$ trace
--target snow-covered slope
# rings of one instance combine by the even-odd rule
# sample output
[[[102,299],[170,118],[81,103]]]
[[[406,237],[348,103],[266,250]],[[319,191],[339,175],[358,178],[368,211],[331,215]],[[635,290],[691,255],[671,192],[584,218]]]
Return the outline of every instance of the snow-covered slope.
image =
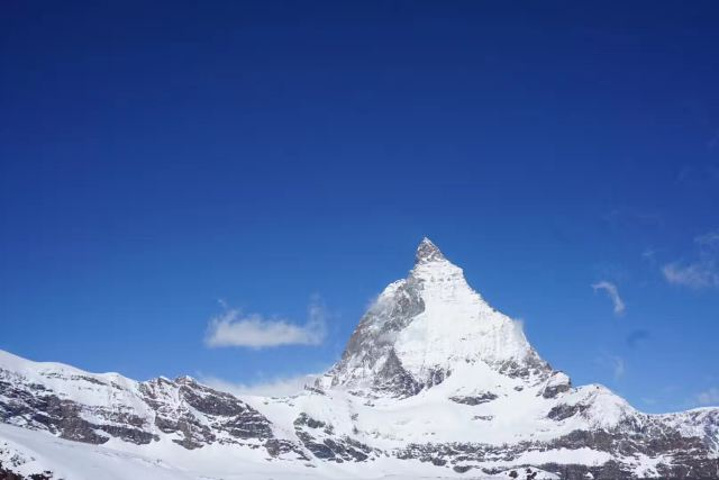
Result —
[[[408,277],[389,285],[361,320],[339,362],[301,394],[287,398],[237,397],[205,387],[188,377],[137,382],[115,374],[92,374],[61,364],[32,362],[0,351],[0,422],[10,425],[0,428],[0,469],[26,475],[49,470],[66,479],[100,478],[86,472],[107,469],[102,478],[244,478],[249,473],[261,478],[289,476],[326,478],[439,477],[485,476],[495,478],[536,478],[717,477],[719,473],[719,409],[710,408],[665,415],[649,415],[638,411],[605,387],[594,385],[573,388],[569,377],[546,363],[529,344],[518,323],[494,309],[468,285],[460,268],[448,261],[435,245],[425,238],[418,248],[415,264]]]
[[[419,246],[414,267],[407,278],[390,284],[381,294],[362,320],[351,338],[341,361],[318,382],[319,387],[340,387],[357,390],[368,389],[401,397],[415,394],[424,388],[429,388],[444,381],[448,376],[461,372],[465,374],[464,384],[475,382],[479,388],[485,376],[483,370],[488,365],[498,371],[536,383],[547,379],[551,371],[529,344],[519,324],[491,307],[483,298],[468,285],[460,268],[448,261],[433,243],[425,238]],[[477,366],[478,372],[474,371],[466,365]]]

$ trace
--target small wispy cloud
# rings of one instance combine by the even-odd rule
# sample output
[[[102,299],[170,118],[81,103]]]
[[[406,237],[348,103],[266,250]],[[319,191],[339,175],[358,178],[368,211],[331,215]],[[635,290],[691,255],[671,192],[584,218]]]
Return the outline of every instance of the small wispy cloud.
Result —
[[[702,406],[719,405],[719,388],[712,388],[700,393],[696,397],[696,403]]]
[[[642,227],[662,227],[665,223],[664,218],[661,213],[654,211],[649,211],[632,208],[627,208],[623,207],[614,209],[601,216],[603,220],[613,227],[625,227],[629,226]]]
[[[619,357],[614,357],[611,359],[613,364],[614,376],[615,380],[618,380],[623,377],[626,371],[625,364],[623,359]]]
[[[322,343],[326,335],[326,323],[327,313],[324,304],[315,296],[308,307],[308,318],[305,324],[299,325],[280,318],[266,318],[259,314],[244,315],[238,309],[229,309],[219,316],[210,320],[204,343],[210,348],[231,347],[264,348],[291,345],[318,345]]]
[[[677,176],[677,182],[681,184],[688,184],[694,186],[712,186],[715,182],[719,181],[719,164],[710,162],[694,165],[686,165],[682,167]],[[718,143],[714,141],[707,143],[710,150],[714,149]]]
[[[695,242],[701,247],[712,249],[719,248],[719,230],[715,230],[698,236],[695,238]]]
[[[660,251],[656,249],[651,247],[647,247],[642,253],[641,256],[643,260],[655,265],[657,260],[657,255]]]
[[[620,295],[617,287],[615,284],[608,281],[601,281],[596,283],[591,286],[595,292],[601,290],[605,291],[613,304],[613,310],[616,315],[621,315],[626,311],[626,306],[622,299]]]
[[[300,392],[308,385],[312,385],[319,374],[301,374],[294,376],[276,377],[269,380],[251,383],[240,383],[227,381],[216,377],[201,377],[202,383],[218,390],[228,392],[234,395],[241,396],[260,396],[279,397],[290,396]]]
[[[719,275],[716,271],[716,266],[714,262],[700,261],[699,262],[687,263],[674,262],[663,266],[662,272],[666,281],[671,284],[689,287],[695,289],[700,289],[719,286]]]
[[[596,363],[603,367],[611,370],[614,380],[617,381],[624,377],[626,371],[626,367],[625,362],[623,358],[619,356],[610,354],[605,352],[601,354],[595,359]]]
[[[719,231],[712,231],[694,238],[694,242],[696,249],[695,258],[690,261],[676,261],[665,264],[662,268],[662,273],[666,281],[671,284],[692,288],[697,290],[706,288],[719,287]]]

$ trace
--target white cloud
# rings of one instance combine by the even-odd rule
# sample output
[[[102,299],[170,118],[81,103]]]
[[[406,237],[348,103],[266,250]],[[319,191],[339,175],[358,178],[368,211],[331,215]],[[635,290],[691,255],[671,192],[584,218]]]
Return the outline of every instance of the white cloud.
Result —
[[[685,286],[696,289],[699,289],[719,286],[719,272],[717,272],[715,262],[707,260],[702,260],[696,262],[685,264],[687,263],[674,262],[666,265],[662,268],[662,272],[667,282],[677,285]]]
[[[703,406],[712,405],[719,405],[719,388],[711,388],[706,391],[702,392],[697,395],[696,400],[698,404]]]
[[[272,318],[268,319],[258,314],[243,315],[239,310],[231,309],[210,321],[205,341],[206,346],[214,348],[221,347],[238,347],[261,348],[274,347],[286,345],[318,345],[322,343],[326,334],[326,309],[319,299],[314,298],[308,308],[308,321],[303,325],[294,324],[284,319]]]
[[[277,377],[270,380],[254,383],[239,383],[231,382],[214,377],[202,377],[201,382],[220,391],[225,391],[238,396],[273,396],[277,397],[288,396],[301,392],[306,385],[311,385],[320,374],[300,374],[300,375],[289,377]]]
[[[696,289],[719,287],[719,231],[714,231],[695,237],[694,241],[698,250],[697,258],[691,262],[679,261],[672,262],[662,266],[662,272],[665,280],[671,284],[689,287]]]
[[[654,248],[650,247],[647,247],[642,253],[642,257],[645,259],[650,260],[654,259],[655,256],[657,252]]]
[[[612,301],[614,309],[614,313],[617,315],[622,315],[625,311],[626,307],[622,299],[619,294],[618,289],[615,284],[607,281],[601,281],[592,285],[595,292],[599,290],[604,290]]]

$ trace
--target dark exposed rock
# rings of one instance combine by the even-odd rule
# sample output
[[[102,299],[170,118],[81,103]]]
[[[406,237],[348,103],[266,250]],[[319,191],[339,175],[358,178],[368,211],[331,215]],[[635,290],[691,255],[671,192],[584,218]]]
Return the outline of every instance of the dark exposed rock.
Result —
[[[232,395],[214,390],[198,383],[188,377],[183,377],[174,382],[163,378],[139,384],[139,402],[144,402],[150,409],[155,411],[154,419],[150,420],[142,417],[129,406],[97,407],[84,405],[58,395],[37,382],[26,382],[23,377],[12,372],[0,370],[0,421],[48,431],[66,439],[94,444],[104,444],[112,437],[140,445],[160,440],[153,427],[165,434],[177,433],[181,436],[173,441],[189,449],[199,448],[218,441],[227,442],[226,438],[220,439],[219,435],[224,434],[238,442],[252,439],[265,440],[273,437],[270,422],[256,410]],[[47,376],[54,379],[62,379],[109,391],[125,388],[112,381],[103,381],[88,375],[73,375],[62,378],[58,372],[51,372]],[[195,415],[203,415],[206,419],[202,420]]]
[[[98,411],[96,416],[103,417],[114,424],[107,424],[91,422],[82,417],[83,406],[70,400],[64,400],[42,388],[38,389],[34,386],[28,386],[28,390],[21,389],[6,382],[0,382],[3,393],[10,401],[3,404],[0,413],[3,422],[8,422],[16,418],[24,418],[29,419],[30,425],[36,428],[43,428],[66,439],[95,444],[103,444],[109,440],[109,436],[98,435],[97,431],[102,431],[127,441],[139,444],[147,444],[158,437],[142,429],[144,422],[138,417],[124,413]],[[33,395],[32,388],[36,389],[37,395]],[[125,424],[119,426],[115,422]]]
[[[183,399],[192,407],[201,412],[209,415],[226,417],[243,415],[249,408],[247,405],[241,402],[235,397],[227,393],[216,391],[197,383],[190,379],[184,378],[177,382],[180,385],[179,392]]]
[[[474,406],[489,402],[498,398],[496,394],[489,392],[484,392],[477,395],[471,396],[461,396],[450,397],[450,401],[451,400],[457,403]]]
[[[298,435],[304,446],[317,458],[325,460],[336,460],[337,456],[330,446],[327,445],[323,442],[316,442],[313,437],[305,432],[299,432]]]
[[[250,411],[229,419],[218,426],[218,430],[225,431],[235,438],[248,439],[254,438],[261,439],[271,438],[273,436],[271,427],[269,421],[256,411]]]
[[[446,380],[452,374],[451,370],[436,369],[432,369],[429,374],[427,379],[422,388],[430,388],[434,386],[438,385]]]
[[[273,437],[270,422],[256,410],[232,395],[202,385],[187,377],[182,377],[174,383],[163,379],[158,379],[140,386],[146,402],[157,412],[155,424],[164,433],[182,433],[183,439],[173,441],[189,449],[200,448],[205,445],[217,441],[219,433],[226,433],[232,437],[240,440],[255,439],[268,439]],[[178,410],[174,406],[166,404],[165,394],[168,389],[176,388],[181,398],[188,405]],[[206,415],[212,424],[212,429],[195,417],[193,410]]]
[[[314,386],[308,385],[304,385],[303,389],[306,391],[314,392],[313,393],[325,396],[326,394],[323,390]]]
[[[305,413],[303,411],[297,418],[293,423],[296,427],[298,426],[305,425],[311,428],[316,429],[320,428],[324,428],[328,425],[325,423],[314,419]]]
[[[581,413],[590,407],[589,406],[581,404],[570,405],[566,404],[561,404],[552,408],[547,415],[548,418],[559,421],[569,418],[573,416]]]
[[[54,477],[52,472],[37,473],[26,476],[22,476],[7,469],[3,466],[2,462],[0,462],[0,480],[52,480]]]
[[[485,421],[490,421],[495,417],[491,415],[477,415],[473,417],[474,420]]]
[[[557,385],[555,386],[547,387],[542,393],[543,398],[555,398],[561,393],[567,392],[572,389],[570,385]]]
[[[273,438],[266,441],[264,445],[270,456],[274,458],[282,455],[291,453],[295,454],[297,459],[308,461],[309,459],[302,450],[294,443],[287,440]]]
[[[422,390],[423,385],[413,378],[403,367],[399,359],[396,355],[393,349],[390,349],[387,360],[374,381],[374,388],[379,391],[387,392],[399,397],[406,397],[415,395]]]
[[[552,372],[551,366],[547,362],[540,358],[536,352],[531,351],[528,357],[524,359],[522,364],[515,361],[507,361],[498,366],[499,372],[512,378],[519,378],[527,380],[533,377],[538,378],[547,378]]]
[[[636,455],[646,455],[652,458],[662,455],[670,455],[673,459],[670,464],[662,464],[658,466],[659,474],[668,478],[715,478],[719,464],[701,438],[684,437],[670,428],[648,425],[644,432],[610,431],[603,430],[589,431],[576,430],[569,434],[549,442],[521,442],[511,445],[495,445],[472,443],[412,444],[395,452],[398,459],[411,459],[433,463],[444,462],[462,468],[465,462],[514,461],[527,452],[563,449],[575,450],[586,447],[606,452],[618,457],[632,457]],[[586,480],[584,476],[589,472],[596,478],[632,478],[631,468],[626,465],[611,461],[600,466],[568,465],[547,464],[534,466],[549,471],[562,472],[562,478]],[[487,474],[497,474],[500,470],[487,470]],[[652,424],[652,419],[647,419],[646,423]]]
[[[325,376],[331,380],[331,385],[335,386],[346,380],[343,373],[351,369],[358,363],[368,368],[381,367],[379,372],[372,380],[372,387],[382,392],[391,393],[399,397],[412,396],[422,390],[424,383],[415,379],[403,368],[392,347],[394,335],[405,327],[416,316],[425,311],[425,305],[420,293],[420,287],[417,281],[411,279],[400,284],[394,292],[392,301],[374,305],[363,317],[349,340],[341,359]],[[443,373],[431,379],[438,382],[447,377]],[[319,389],[323,380],[322,377],[316,381]],[[381,329],[376,329],[375,325],[381,325]]]
[[[333,435],[334,429],[324,422],[316,420],[302,412],[294,422],[295,430],[297,436],[305,447],[316,457],[320,459],[334,461],[340,463],[346,461],[362,461],[367,460],[374,450],[370,447],[348,436],[337,437]]]
[[[436,245],[432,243],[428,238],[424,238],[418,247],[415,258],[415,264],[432,262],[435,261],[445,259],[444,255],[442,253]]]
[[[560,372],[556,372],[550,380],[558,380],[560,381],[551,382],[543,389],[541,393],[543,398],[555,398],[561,394],[567,392],[571,390],[571,382],[567,376]]]
[[[96,425],[98,429],[114,437],[119,438],[127,442],[134,443],[139,445],[148,444],[153,441],[157,441],[159,437],[149,432],[136,428],[132,428],[124,426],[110,425]]]

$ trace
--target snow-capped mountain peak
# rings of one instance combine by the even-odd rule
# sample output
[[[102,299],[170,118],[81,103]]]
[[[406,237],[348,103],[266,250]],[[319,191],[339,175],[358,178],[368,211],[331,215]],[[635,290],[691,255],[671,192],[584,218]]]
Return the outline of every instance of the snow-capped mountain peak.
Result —
[[[424,237],[418,248],[414,266],[407,278],[394,282],[387,286],[364,316],[349,342],[341,360],[318,384],[325,387],[342,387],[354,390],[371,390],[373,394],[385,393],[394,396],[410,396],[440,383],[455,372],[466,369],[465,365],[479,362],[488,365],[505,374],[530,380],[545,379],[550,370],[528,343],[519,323],[492,308],[466,281],[462,269],[448,260],[434,243]],[[474,377],[474,381],[482,382],[482,378]]]

